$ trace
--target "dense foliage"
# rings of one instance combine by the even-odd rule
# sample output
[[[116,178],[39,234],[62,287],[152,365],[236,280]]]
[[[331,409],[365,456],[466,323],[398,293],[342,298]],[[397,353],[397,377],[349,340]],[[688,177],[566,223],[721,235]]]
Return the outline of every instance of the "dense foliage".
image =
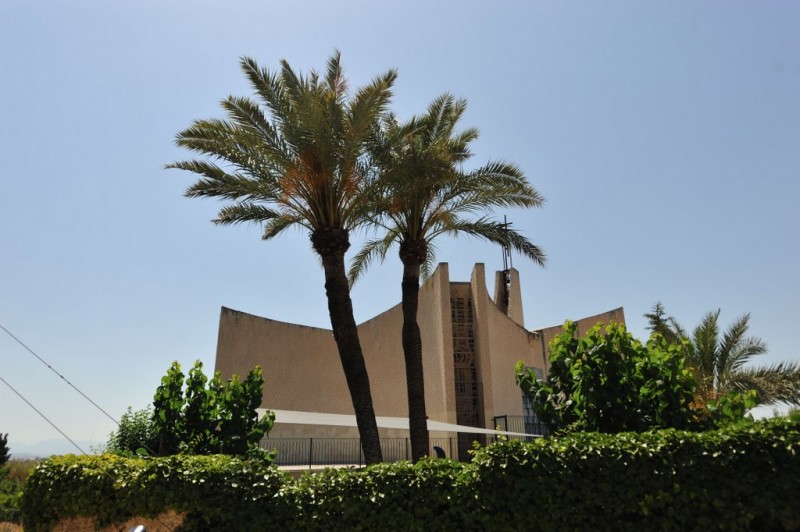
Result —
[[[135,411],[129,406],[125,413],[121,416],[117,430],[111,433],[104,448],[101,447],[100,452],[104,451],[110,453],[126,455],[141,454],[156,454],[159,446],[159,440],[153,417],[153,411],[151,407]]]
[[[174,362],[163,377],[154,397],[153,407],[134,412],[130,407],[122,417],[117,431],[110,435],[105,451],[126,456],[141,455],[157,455],[164,456],[178,453],[205,454],[230,454],[239,455],[258,451],[258,444],[274,423],[274,413],[268,412],[259,420],[257,411],[262,401],[263,378],[259,366],[250,371],[243,382],[236,374],[224,383],[218,371],[210,380],[203,374],[201,361],[197,361],[185,379],[179,364]]]
[[[0,468],[2,468],[10,458],[10,450],[7,444],[8,440],[8,433],[4,434],[0,433]]]
[[[493,518],[493,526],[500,530],[516,529],[523,523],[534,523],[530,528],[546,530],[642,530],[787,530],[800,528],[800,508],[789,494],[800,493],[800,425],[797,420],[780,419],[756,423],[743,423],[716,431],[696,432],[669,430],[641,433],[575,433],[566,437],[535,441],[529,444],[510,442],[480,451],[473,462],[482,509]]]
[[[19,515],[19,503],[22,493],[22,483],[15,479],[9,478],[9,468],[6,466],[10,458],[10,450],[7,444],[8,440],[8,434],[0,434],[0,522],[6,521],[17,522]]]
[[[633,338],[623,324],[598,325],[589,329],[582,338],[576,337],[576,324],[567,322],[562,333],[550,343],[550,370],[546,381],[537,378],[533,370],[524,368],[521,362],[516,367],[517,382],[528,397],[538,416],[553,430],[572,430],[606,432],[642,431],[657,428],[688,428],[694,420],[694,412],[691,406],[695,384],[690,372],[684,368],[684,358],[678,346],[668,346],[662,338],[654,335],[645,345]]]
[[[0,522],[19,522],[20,516],[20,502],[23,492],[23,483],[17,480],[11,479],[3,476],[0,480]]]
[[[800,527],[800,508],[788,494],[800,493],[800,419],[780,418],[701,433],[670,430],[642,433],[579,433],[522,443],[517,441],[502,442],[478,451],[469,465],[446,460],[425,460],[413,465],[408,463],[382,464],[362,470],[330,470],[295,481],[265,464],[226,456],[179,456],[151,459],[127,459],[109,455],[94,457],[54,457],[41,464],[30,478],[23,499],[23,521],[27,531],[48,530],[59,520],[77,515],[96,516],[98,524],[120,522],[132,516],[155,516],[170,508],[187,513],[186,530],[264,530],[268,529],[323,530],[335,529],[482,530],[656,529],[661,530],[712,529],[728,530],[793,529]]]
[[[193,454],[223,454],[240,455],[257,448],[260,441],[274,424],[274,414],[268,411],[260,420],[256,410],[261,405],[263,381],[260,366],[251,370],[243,382],[236,374],[223,384],[220,373],[216,372],[210,381],[203,375],[201,362],[197,361],[187,376],[185,392],[183,388],[183,374],[178,363],[174,361],[155,393],[153,419],[159,443],[158,454],[162,456],[183,452]]]
[[[269,516],[285,520],[287,515],[286,501],[274,496],[287,481],[281,472],[263,462],[222,455],[206,456],[176,455],[157,459],[129,458],[106,454],[99,456],[56,456],[40,464],[28,480],[22,503],[25,530],[49,530],[62,518],[76,516],[96,516],[98,526],[121,522],[135,516],[154,517],[169,509],[187,513],[186,524],[195,530],[222,530],[251,529],[241,520],[253,515],[264,514],[259,520],[266,525],[280,523]]]

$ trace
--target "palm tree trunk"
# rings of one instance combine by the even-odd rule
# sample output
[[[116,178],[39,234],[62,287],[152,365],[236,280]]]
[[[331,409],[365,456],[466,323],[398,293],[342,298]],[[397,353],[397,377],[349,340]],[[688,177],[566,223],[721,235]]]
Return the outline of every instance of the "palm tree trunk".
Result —
[[[349,239],[346,231],[339,229],[317,229],[311,236],[313,246],[322,259],[325,276],[325,286],[332,329],[353,405],[365,460],[367,465],[382,462],[382,457],[379,435],[370,390],[369,379],[354,317],[349,285],[345,271],[344,254],[349,246]]]
[[[425,400],[421,334],[417,319],[419,292],[419,271],[428,247],[423,244],[402,242],[400,254],[404,266],[402,284],[402,306],[403,316],[402,341],[406,370],[410,436],[412,459],[415,463],[429,454],[429,438]]]

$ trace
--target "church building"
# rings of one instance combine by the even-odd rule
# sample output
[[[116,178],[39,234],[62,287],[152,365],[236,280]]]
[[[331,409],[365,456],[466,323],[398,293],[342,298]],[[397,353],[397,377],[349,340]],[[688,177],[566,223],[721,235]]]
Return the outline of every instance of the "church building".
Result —
[[[519,359],[545,378],[549,365],[547,345],[563,329],[561,324],[535,331],[525,329],[519,273],[513,268],[495,273],[493,299],[487,291],[484,264],[475,264],[469,282],[451,282],[447,263],[441,263],[420,288],[418,319],[422,338],[426,404],[432,442],[441,439],[457,440],[459,447],[451,452],[463,458],[474,437],[448,429],[454,425],[493,430],[497,427],[527,433],[537,430],[532,423],[532,413],[515,381],[514,366]],[[222,307],[215,367],[226,378],[233,374],[244,375],[256,365],[262,366],[264,378],[262,407],[278,413],[276,426],[269,435],[270,439],[301,438],[357,438],[358,433],[354,423],[317,424],[313,414],[326,414],[332,420],[353,417],[353,410],[333,335],[330,330],[283,322]],[[402,310],[399,304],[357,326],[368,370],[374,407],[379,420],[381,438],[407,438],[409,431],[381,422],[382,418],[408,418],[404,360],[401,342]],[[623,308],[619,308],[575,321],[580,333],[599,322],[624,322]],[[524,420],[524,425],[511,426],[508,420]]]

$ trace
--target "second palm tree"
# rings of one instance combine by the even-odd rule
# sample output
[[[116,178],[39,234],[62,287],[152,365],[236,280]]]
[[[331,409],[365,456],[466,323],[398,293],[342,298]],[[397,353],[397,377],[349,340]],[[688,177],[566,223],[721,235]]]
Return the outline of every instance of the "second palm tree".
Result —
[[[402,292],[402,340],[405,362],[412,458],[415,462],[430,452],[425,401],[422,343],[417,317],[420,278],[429,274],[433,260],[432,243],[441,234],[475,236],[512,248],[543,266],[545,259],[543,252],[526,238],[502,223],[491,221],[484,216],[470,219],[470,214],[485,213],[494,207],[539,207],[544,200],[515,165],[493,162],[470,172],[461,172],[461,164],[470,158],[469,144],[479,136],[474,127],[457,133],[456,127],[466,108],[466,102],[445,94],[431,103],[425,115],[400,124],[391,113],[384,116],[381,128],[376,129],[370,152],[381,173],[379,192],[373,204],[373,223],[385,230],[385,235],[368,242],[356,256],[348,274],[352,283],[374,258],[383,259],[393,243],[399,243],[399,255],[403,265]]]

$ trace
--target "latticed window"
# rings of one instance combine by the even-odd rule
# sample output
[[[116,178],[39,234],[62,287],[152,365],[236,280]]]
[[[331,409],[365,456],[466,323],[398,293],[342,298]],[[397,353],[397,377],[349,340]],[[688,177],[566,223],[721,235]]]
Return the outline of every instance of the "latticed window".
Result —
[[[470,297],[451,297],[451,322],[453,338],[454,376],[457,424],[483,428],[483,405],[482,388],[478,378],[476,359],[472,301]],[[483,440],[481,436],[459,433],[459,457],[463,460],[470,459],[467,453],[473,439]]]
[[[462,373],[463,377],[469,380],[477,381],[475,367],[475,351],[473,317],[472,303],[471,298],[457,297],[451,298],[451,321],[452,325],[454,360],[456,371],[461,370],[467,370],[468,375]]]

